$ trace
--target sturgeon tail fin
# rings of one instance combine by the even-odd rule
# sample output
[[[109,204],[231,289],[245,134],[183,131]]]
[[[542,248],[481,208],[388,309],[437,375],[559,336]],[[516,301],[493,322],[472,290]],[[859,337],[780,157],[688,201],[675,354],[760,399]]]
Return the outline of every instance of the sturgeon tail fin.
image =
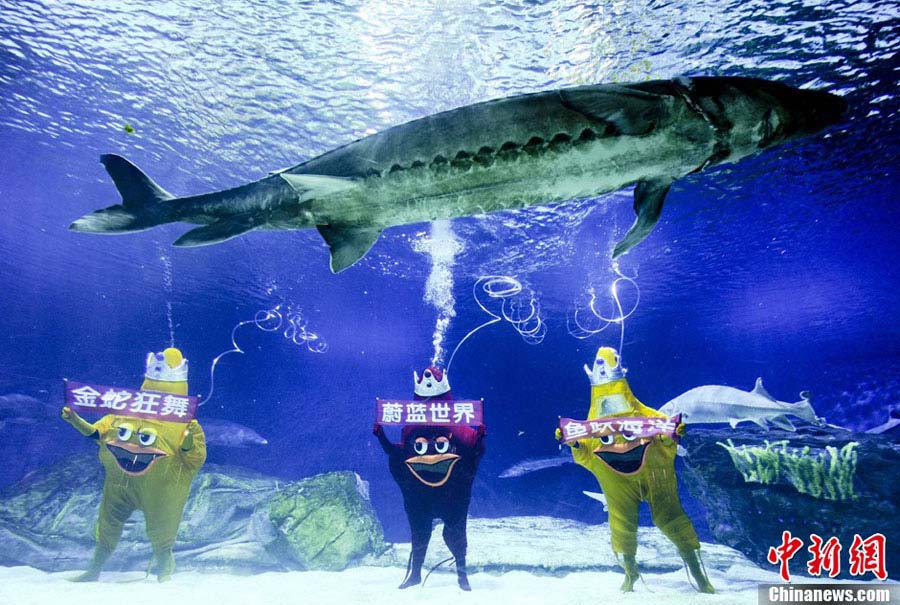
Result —
[[[136,166],[121,156],[111,154],[101,155],[101,162],[107,170],[122,198],[122,203],[98,210],[79,218],[70,225],[71,230],[90,233],[107,233],[114,234],[140,231],[171,221],[170,214],[171,207],[163,203],[175,198],[160,187]]]

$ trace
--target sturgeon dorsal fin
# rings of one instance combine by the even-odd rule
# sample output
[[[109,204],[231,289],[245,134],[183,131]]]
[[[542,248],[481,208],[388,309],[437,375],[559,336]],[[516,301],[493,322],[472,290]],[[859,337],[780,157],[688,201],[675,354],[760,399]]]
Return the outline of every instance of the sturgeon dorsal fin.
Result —
[[[672,179],[664,177],[655,179],[638,181],[634,191],[634,210],[637,216],[634,223],[621,241],[616,244],[613,253],[614,260],[638,244],[649,235],[659,219],[665,197],[672,183]]]
[[[349,226],[317,225],[317,229],[330,248],[330,266],[333,273],[339,273],[356,262],[365,255],[379,237],[382,229],[376,228],[358,228]]]
[[[278,173],[300,196],[301,201],[320,198],[350,190],[358,186],[357,181],[348,178],[311,174],[298,174]]]
[[[758,377],[756,381],[755,385],[751,393],[761,396],[771,401],[778,401],[769,394],[763,385],[762,378]]]
[[[612,127],[612,134],[631,135],[635,136],[648,134],[655,129],[663,118],[668,115],[668,104],[665,96],[634,89],[624,86],[588,86],[559,91],[561,102],[565,107],[582,115],[591,121],[605,124]]]
[[[243,234],[256,228],[258,223],[253,216],[239,216],[221,219],[207,225],[193,229],[185,233],[174,242],[173,246],[186,247],[191,247],[208,245],[223,242]]]

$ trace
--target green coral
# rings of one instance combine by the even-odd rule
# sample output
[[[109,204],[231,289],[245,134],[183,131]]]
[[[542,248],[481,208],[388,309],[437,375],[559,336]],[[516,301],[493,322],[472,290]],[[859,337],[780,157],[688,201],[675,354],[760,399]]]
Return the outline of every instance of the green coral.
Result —
[[[743,445],[737,446],[729,438],[726,443],[718,442],[729,454],[735,467],[741,474],[746,482],[769,484],[784,482],[791,484],[798,492],[822,499],[837,501],[852,500],[856,498],[853,486],[858,457],[856,449],[858,442],[850,442],[839,449],[833,446],[826,446],[824,450],[813,450],[808,446],[801,449],[789,448],[787,440],[772,442],[765,440],[764,446]]]

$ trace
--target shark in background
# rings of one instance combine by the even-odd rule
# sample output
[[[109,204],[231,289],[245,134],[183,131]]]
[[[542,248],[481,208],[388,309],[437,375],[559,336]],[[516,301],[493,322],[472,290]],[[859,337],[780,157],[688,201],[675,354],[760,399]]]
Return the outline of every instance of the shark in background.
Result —
[[[517,463],[501,472],[497,477],[503,479],[520,477],[533,472],[562,466],[566,464],[574,464],[572,457],[566,452],[553,456],[527,459]]]
[[[824,426],[824,419],[817,416],[810,402],[809,393],[805,391],[800,394],[801,399],[794,403],[778,401],[767,392],[763,385],[762,378],[757,378],[754,389],[748,392],[724,385],[707,385],[694,388],[671,400],[658,410],[670,417],[681,413],[684,424],[729,423],[733,429],[741,422],[750,421],[768,430],[770,423],[780,429],[791,431],[796,431],[795,427],[786,416],[790,415],[818,426]]]
[[[0,431],[8,427],[39,425],[54,421],[58,416],[57,406],[25,394],[17,393],[0,394]]]
[[[226,420],[203,418],[203,427],[206,438],[206,443],[210,445],[228,447],[246,447],[267,445],[268,441],[254,430],[238,423]]]
[[[329,247],[332,272],[342,271],[363,257],[386,227],[590,198],[634,184],[635,223],[612,252],[615,259],[642,241],[656,225],[672,181],[715,165],[732,162],[800,137],[814,134],[839,121],[848,106],[842,98],[823,91],[797,89],[778,82],[742,77],[694,77],[626,84],[591,85],[520,95],[466,106],[418,119],[352,142],[303,163],[231,189],[183,197],[172,196],[129,161],[117,155],[102,155],[101,160],[121,195],[121,203],[90,213],[73,222],[69,228],[79,232],[113,234],[135,232],[172,222],[199,224],[173,242],[177,246],[200,246],[222,242],[254,230],[288,230],[316,228]]]

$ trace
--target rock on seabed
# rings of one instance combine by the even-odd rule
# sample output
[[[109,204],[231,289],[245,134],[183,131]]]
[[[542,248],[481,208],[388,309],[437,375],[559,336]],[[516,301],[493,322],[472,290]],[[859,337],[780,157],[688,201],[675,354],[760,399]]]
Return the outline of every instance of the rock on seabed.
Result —
[[[813,532],[825,540],[837,536],[842,544],[840,578],[853,578],[849,574],[849,552],[855,533],[864,539],[876,533],[886,535],[886,563],[889,577],[900,576],[900,555],[896,542],[900,534],[900,483],[897,479],[900,466],[900,446],[894,437],[853,432],[831,427],[802,426],[795,432],[741,425],[736,429],[690,427],[682,443],[688,454],[683,459],[687,472],[681,476],[694,497],[705,505],[709,528],[718,541],[738,550],[762,567],[771,567],[766,558],[770,547],[781,545],[784,530],[804,541],[803,549],[790,563],[791,574],[806,574],[810,536]],[[726,450],[717,444],[729,439],[736,445],[763,445],[765,441],[786,441],[789,448],[800,450],[808,445],[814,451],[822,451],[828,445],[839,449],[850,442],[856,442],[857,463],[853,486],[854,498],[842,501],[828,500],[801,493],[791,485],[783,483],[765,484],[745,481]],[[872,580],[869,574],[859,580]]]
[[[369,555],[378,556],[385,551],[382,529],[355,473],[348,471],[329,473],[294,482],[286,482],[236,467],[208,464],[199,472],[192,485],[175,548],[178,569],[243,572],[294,570],[340,570]],[[82,569],[89,561],[94,548],[94,527],[99,509],[104,472],[95,455],[71,457],[63,462],[39,469],[0,493],[0,566],[26,565],[49,571]],[[151,553],[142,513],[136,511],[125,525],[123,537],[105,570],[146,570]]]

